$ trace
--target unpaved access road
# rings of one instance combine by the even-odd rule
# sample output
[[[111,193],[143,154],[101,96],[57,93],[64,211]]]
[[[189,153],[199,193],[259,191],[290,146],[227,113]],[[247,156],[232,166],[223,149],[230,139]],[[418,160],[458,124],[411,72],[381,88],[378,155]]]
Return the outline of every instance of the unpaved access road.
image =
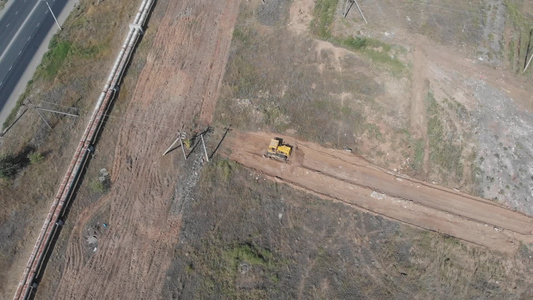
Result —
[[[268,176],[328,199],[339,201],[406,223],[452,236],[476,244],[500,251],[510,252],[515,251],[521,243],[533,243],[533,219],[520,213],[512,211],[490,201],[438,186],[419,181],[406,176],[389,172],[373,165],[362,158],[346,151],[325,148],[312,143],[299,141],[294,138],[282,136],[286,142],[295,147],[292,156],[287,164],[263,156],[271,138],[278,135],[268,133],[234,132],[224,142],[229,158],[245,166],[261,172]]]

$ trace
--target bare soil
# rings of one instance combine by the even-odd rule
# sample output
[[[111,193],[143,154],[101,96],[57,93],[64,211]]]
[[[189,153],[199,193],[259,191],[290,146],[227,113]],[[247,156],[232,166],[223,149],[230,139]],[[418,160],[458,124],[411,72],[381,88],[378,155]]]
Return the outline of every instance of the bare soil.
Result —
[[[533,219],[520,213],[514,212],[487,200],[475,197],[392,173],[372,165],[362,158],[346,151],[323,148],[315,144],[284,136],[285,142],[295,147],[294,153],[288,163],[284,163],[264,157],[265,147],[273,135],[272,133],[245,133],[235,132],[227,140],[229,158],[263,174],[320,196],[350,204],[387,217],[420,227],[445,234],[499,251],[516,252],[521,244],[533,244]],[[244,145],[238,141],[248,141]]]

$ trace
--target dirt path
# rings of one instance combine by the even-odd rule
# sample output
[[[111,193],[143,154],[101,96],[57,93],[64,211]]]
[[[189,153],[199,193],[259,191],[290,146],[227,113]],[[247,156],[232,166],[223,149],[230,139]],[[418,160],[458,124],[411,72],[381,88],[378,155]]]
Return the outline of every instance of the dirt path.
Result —
[[[533,110],[533,86],[528,83],[528,78],[515,76],[512,72],[505,70],[497,69],[478,61],[462,57],[454,53],[445,47],[435,43],[422,36],[417,36],[416,43],[419,47],[423,47],[427,57],[431,58],[430,64],[443,69],[453,74],[457,72],[462,75],[472,79],[479,79],[485,81],[492,86],[497,87],[508,94],[512,98],[522,107],[529,110]]]
[[[362,158],[345,151],[324,148],[315,144],[299,141],[289,137],[284,137],[287,142],[297,148],[288,164],[262,157],[265,148],[273,134],[265,133],[246,133],[234,132],[225,143],[226,147],[233,145],[240,145],[231,149],[230,158],[246,166],[299,188],[326,198],[344,202],[387,217],[423,228],[443,233],[477,244],[501,251],[516,251],[520,242],[529,243],[533,242],[533,220],[525,215],[508,210],[490,201],[412,179],[402,175],[393,174],[370,164]]]
[[[210,122],[217,95],[217,90],[225,68],[234,25],[238,11],[238,1],[191,1],[168,2],[161,1],[156,5],[169,5],[158,29],[153,46],[139,79],[118,138],[113,169],[112,187],[108,195],[82,213],[70,237],[66,257],[66,266],[54,299],[158,299],[165,281],[167,269],[172,259],[180,228],[180,216],[170,212],[177,176],[174,161],[177,156],[160,156],[182,125],[189,125],[198,115],[201,123]],[[95,218],[104,210],[109,215],[105,222],[110,225],[98,238],[97,250],[88,247],[85,233],[91,224],[104,222]]]
[[[419,138],[423,139],[424,146],[423,171],[423,177],[426,178],[429,170],[429,142],[427,130],[427,110],[425,101],[427,96],[429,82],[427,72],[428,62],[427,55],[422,46],[415,46],[413,58],[413,70],[412,89],[411,114],[410,118],[411,122],[411,129]]]
[[[305,34],[308,29],[310,23],[312,19],[312,13],[314,6],[314,2],[311,0],[303,0],[301,1],[294,1],[290,9],[290,17],[288,27],[293,33],[298,34]]]

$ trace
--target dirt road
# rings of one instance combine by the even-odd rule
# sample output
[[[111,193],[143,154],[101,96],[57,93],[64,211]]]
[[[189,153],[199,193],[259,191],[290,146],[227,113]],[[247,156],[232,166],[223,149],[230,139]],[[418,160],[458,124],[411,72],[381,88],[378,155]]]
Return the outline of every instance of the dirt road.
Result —
[[[429,82],[427,74],[427,65],[428,61],[426,54],[422,48],[415,48],[413,58],[413,64],[412,97],[410,117],[412,131],[421,135],[417,138],[422,138],[424,142],[423,173],[424,178],[426,178],[429,170],[429,142],[427,128],[427,114],[426,99],[428,91]]]
[[[112,174],[112,187],[109,194],[81,214],[69,239],[66,258],[66,265],[58,288],[53,299],[139,299],[158,298],[171,260],[180,229],[180,215],[171,213],[172,198],[177,177],[174,156],[162,157],[162,153],[175,137],[182,125],[189,126],[195,116],[199,116],[198,123],[209,122],[217,95],[217,89],[226,64],[233,26],[238,12],[237,0],[213,3],[213,1],[160,1],[156,4],[167,6],[165,15],[160,24],[145,66],[140,76],[131,102],[127,110],[127,118],[120,130]],[[87,230],[96,225],[101,226],[103,213],[108,227],[95,238],[89,239],[92,244],[88,245]]]
[[[501,251],[515,251],[521,242],[528,243],[533,242],[533,219],[519,213],[511,211],[487,200],[470,196],[456,191],[418,181],[403,175],[391,173],[370,164],[362,158],[345,151],[324,148],[312,143],[302,142],[290,137],[284,137],[287,142],[296,147],[289,163],[283,163],[263,157],[267,144],[274,134],[264,133],[250,133],[234,132],[225,144],[231,151],[230,158],[244,165],[287,183],[326,198],[337,200],[397,220],[423,228],[435,231],[477,244]]]

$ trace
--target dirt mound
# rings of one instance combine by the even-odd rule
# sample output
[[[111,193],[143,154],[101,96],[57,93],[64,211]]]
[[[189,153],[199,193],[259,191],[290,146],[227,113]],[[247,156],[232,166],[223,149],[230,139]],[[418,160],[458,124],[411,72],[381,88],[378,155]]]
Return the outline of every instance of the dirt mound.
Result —
[[[267,133],[248,133],[236,132],[229,137],[226,144],[231,152],[230,158],[246,166],[262,172],[269,176],[323,197],[344,202],[387,217],[427,229],[453,236],[477,244],[501,251],[516,251],[521,241],[526,244],[533,242],[533,220],[525,215],[511,211],[485,199],[478,198],[449,189],[415,180],[406,176],[389,172],[372,165],[362,158],[345,151],[324,148],[312,143],[302,142],[290,137],[283,137],[287,142],[296,147],[289,163],[283,163],[263,157],[268,141],[275,135]]]

